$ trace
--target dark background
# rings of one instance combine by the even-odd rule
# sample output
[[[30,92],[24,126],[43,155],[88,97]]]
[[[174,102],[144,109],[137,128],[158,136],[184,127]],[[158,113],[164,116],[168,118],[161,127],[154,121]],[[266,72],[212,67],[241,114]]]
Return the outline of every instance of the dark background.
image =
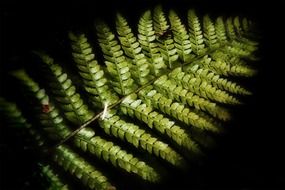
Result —
[[[194,169],[183,175],[175,173],[170,181],[151,188],[157,189],[238,189],[242,190],[257,189],[284,189],[285,171],[284,162],[284,111],[285,107],[284,102],[284,71],[285,36],[284,25],[285,9],[283,1],[202,1],[174,1],[161,3],[165,8],[174,7],[185,15],[188,8],[195,8],[200,16],[209,12],[212,17],[220,15],[226,16],[237,15],[247,16],[257,23],[260,36],[260,46],[259,55],[261,60],[255,64],[260,73],[254,79],[250,79],[249,85],[255,95],[245,99],[245,105],[236,108],[234,121],[229,124],[229,133],[221,140],[219,148],[209,156],[208,161],[202,166]],[[12,1],[6,2],[0,1],[0,46],[1,50],[0,75],[0,94],[6,94],[10,86],[5,77],[8,70],[28,65],[28,63],[21,63],[32,49],[50,49],[55,52],[60,51],[57,47],[65,43],[66,31],[79,29],[86,31],[92,28],[94,19],[100,17],[109,22],[114,18],[115,10],[120,10],[132,23],[136,23],[140,14],[146,9],[155,6],[158,1],[131,1],[119,0],[115,1],[105,0],[91,3],[77,3],[65,2],[65,4],[42,2],[25,4]],[[0,189],[30,189],[30,185],[24,183],[29,179],[32,172],[28,165],[34,161],[26,152],[18,148],[19,142],[4,126],[0,126],[0,146],[1,168]],[[121,179],[122,183],[132,183],[127,180]],[[150,188],[143,185],[139,188]],[[12,143],[12,137],[16,142]]]

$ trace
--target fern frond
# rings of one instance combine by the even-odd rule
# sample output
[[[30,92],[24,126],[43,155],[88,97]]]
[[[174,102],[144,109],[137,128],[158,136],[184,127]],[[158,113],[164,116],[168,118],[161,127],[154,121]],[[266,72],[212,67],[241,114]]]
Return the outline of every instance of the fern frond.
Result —
[[[247,18],[245,16],[242,20],[242,28],[246,34],[247,33],[249,32],[249,23]]]
[[[73,57],[78,69],[81,76],[83,80],[85,89],[89,94],[93,104],[97,107],[103,108],[106,103],[110,104],[114,104],[119,99],[115,92],[109,87],[107,79],[103,70],[95,58],[95,53],[94,55],[93,50],[84,34],[78,35],[72,34],[74,33],[69,33],[69,37],[72,43]]]
[[[148,133],[144,130],[139,128],[138,126],[131,123],[126,122],[117,115],[115,111],[110,111],[104,120],[100,120],[101,127],[103,127],[106,133],[112,135],[128,142],[136,147],[147,151],[148,153],[153,154],[167,161],[176,166],[182,167],[185,163],[184,159],[175,151],[167,144],[159,140],[155,137]]]
[[[115,146],[112,142],[109,142],[99,137],[94,137],[95,133],[92,129],[88,128],[83,128],[74,138],[74,144],[78,147],[85,151],[95,154],[98,158],[102,159],[107,162],[111,162],[115,167],[120,167],[126,171],[135,173],[141,175],[144,179],[152,181],[156,181],[158,178],[158,174],[150,167],[143,162],[122,150],[119,146]],[[40,120],[43,126],[48,127],[54,127],[55,129],[54,133],[56,134],[59,133],[60,138],[65,138],[70,132],[70,130],[64,122],[63,118],[59,114],[57,110],[53,105],[52,102],[49,102],[50,110],[46,113],[41,113],[41,111],[37,110],[41,114]],[[27,87],[29,87],[29,91],[42,103],[44,99],[48,99],[48,96],[46,95],[44,90],[39,88],[37,84],[31,79],[22,71],[14,72],[14,75],[20,78]],[[135,165],[126,158],[134,158],[137,162]],[[107,144],[115,147],[116,151],[111,151],[110,146],[106,146]],[[104,153],[102,157],[99,153]],[[120,164],[116,164],[118,160]],[[36,107],[32,109],[37,109]]]
[[[48,78],[49,82],[49,86],[53,94],[55,99],[59,104],[59,105],[64,112],[65,115],[67,119],[76,124],[82,124],[92,118],[94,114],[91,110],[88,109],[87,105],[85,105],[79,94],[76,91],[76,89],[71,80],[69,79],[67,74],[63,72],[63,70],[61,66],[55,63],[54,62],[53,58],[52,58],[46,54],[37,52],[40,58],[41,58],[43,63],[45,63],[50,70],[50,77]]]
[[[196,15],[195,11],[193,10],[189,10],[188,13],[188,19],[189,33],[191,45],[193,51],[196,55],[200,55],[204,54],[206,50],[204,42],[204,38],[202,32],[200,24],[199,19]]]
[[[240,37],[244,34],[243,33],[241,26],[240,19],[237,15],[236,18],[235,16],[233,22],[235,29],[235,30],[239,37]]]
[[[214,25],[209,16],[210,15],[205,15],[203,18],[203,28],[205,40],[206,47],[207,45],[210,49],[214,49],[218,47],[219,45],[217,39],[217,37]]]
[[[137,86],[131,76],[130,69],[128,68],[131,68],[131,63],[129,63],[126,59],[125,55],[123,53],[121,46],[116,39],[114,34],[112,33],[110,29],[105,23],[101,22],[97,22],[96,27],[99,44],[101,47],[109,75],[113,78],[110,82],[116,92],[121,95],[126,95],[134,91],[137,87]]]
[[[167,63],[169,68],[173,68],[175,61],[177,61],[178,57],[177,51],[174,44],[174,40],[172,38],[171,34],[168,34],[168,30],[170,30],[170,26],[164,13],[161,6],[157,6],[154,10],[153,18],[154,22],[154,30],[156,34],[156,38],[158,42],[159,49],[165,62]]]
[[[164,62],[162,57],[159,52],[159,48],[157,44],[156,42],[155,44],[156,37],[153,25],[151,13],[150,11],[146,11],[142,16],[139,21],[138,28],[138,39],[140,44],[142,48],[143,53],[145,54],[151,64],[150,65],[151,71],[155,76],[159,76],[167,67]]]
[[[23,115],[21,111],[17,106],[15,103],[10,102],[5,99],[1,97],[0,98],[0,119],[1,119],[9,125],[13,127],[21,128],[22,129],[26,129],[31,136],[37,141],[33,142],[39,147],[42,147],[47,144],[41,133],[37,130],[32,127],[32,126],[26,119]]]
[[[220,77],[220,75],[216,74],[208,69],[201,67],[201,65],[197,64],[193,64],[193,66],[187,70],[188,72],[192,74],[196,77],[199,78],[204,79],[215,87],[219,89],[227,91],[231,93],[246,95],[250,95],[251,94],[250,92],[239,85],[238,84],[228,80],[228,79]]]
[[[194,126],[203,130],[215,132],[219,132],[219,129],[211,123],[200,117],[189,108],[185,107],[183,104],[176,102],[172,101],[172,99],[169,99],[163,96],[163,95],[152,89],[152,87],[148,87],[139,92],[139,97],[142,99],[149,105],[151,105],[155,108],[158,109],[164,113],[173,117],[180,121],[185,123],[185,124]]]
[[[196,77],[192,74],[188,74],[184,72],[182,72],[181,68],[178,68],[174,70],[169,74],[169,77],[176,81],[176,82],[184,88],[204,98],[216,101],[217,102],[231,104],[238,104],[240,103],[237,99],[226,92],[222,90],[218,89],[209,83],[205,80]]]
[[[215,24],[215,28],[217,37],[219,44],[223,45],[223,44],[227,43],[227,35],[226,30],[223,19],[222,17],[218,17],[216,20]]]
[[[47,54],[40,52],[35,52],[42,60],[42,69],[36,77],[44,76],[43,80],[36,81],[23,70],[12,72],[13,76],[17,78],[24,96],[19,95],[15,96],[24,102],[19,104],[23,111],[23,115],[16,105],[8,102],[0,97],[0,120],[4,119],[4,123],[27,131],[35,142],[35,146],[44,158],[41,163],[54,164],[48,159],[52,158],[59,166],[52,169],[48,166],[42,166],[42,175],[49,179],[51,189],[59,189],[72,188],[71,184],[65,185],[56,173],[70,174],[90,189],[115,189],[104,174],[96,168],[96,161],[104,162],[120,171],[125,172],[151,182],[160,182],[161,175],[153,163],[145,162],[139,155],[154,157],[168,166],[182,169],[187,166],[184,156],[188,158],[201,158],[207,150],[215,145],[214,139],[224,132],[221,121],[228,121],[231,116],[226,105],[240,104],[239,97],[251,93],[229,77],[252,77],[256,72],[252,62],[257,60],[256,53],[258,43],[250,39],[253,30],[251,21],[237,17],[227,18],[217,17],[214,23],[208,15],[204,16],[202,24],[194,10],[187,11],[187,26],[183,25],[183,21],[172,9],[166,15],[161,6],[156,6],[153,12],[147,11],[140,17],[137,29],[133,28],[121,14],[117,14],[114,33],[105,22],[96,22],[97,43],[101,49],[95,56],[96,43],[92,49],[92,44],[83,33],[69,33],[73,58],[82,82],[75,83],[80,87],[80,91],[76,89],[68,75],[63,71],[62,67]],[[96,116],[85,102],[92,103],[91,107],[98,110]],[[86,159],[96,159],[91,163]],[[86,91],[80,96],[81,89]],[[65,171],[56,171],[62,167]]]
[[[26,128],[30,128],[31,126],[22,115],[21,111],[17,108],[16,104],[9,102],[5,99],[2,97],[0,97],[0,112],[2,117],[1,118],[6,121],[6,122],[14,127],[20,128],[24,126]]]
[[[147,124],[150,128],[153,128],[160,132],[161,134],[165,134],[175,142],[179,145],[195,153],[199,154],[201,152],[200,151],[196,144],[186,132],[186,131],[177,125],[176,126],[175,122],[170,120],[166,117],[165,117],[161,114],[155,111],[152,110],[154,109],[150,106],[142,103],[142,101],[138,99],[136,94],[131,94],[122,102],[120,107],[123,113],[130,116],[134,118],[135,117],[141,121],[142,121]]]
[[[48,186],[47,190],[68,190],[70,189],[67,184],[65,184],[55,171],[52,169],[50,165],[44,165],[40,164],[41,174],[42,178],[43,178],[48,182],[49,188]]]
[[[219,106],[215,103],[199,96],[190,91],[185,89],[174,81],[169,79],[166,75],[164,75],[157,80],[155,81],[154,86],[156,90],[169,98],[174,99],[178,102],[180,102],[185,105],[187,104],[188,105],[195,108],[195,109],[207,112],[213,116],[218,118],[222,120],[228,120],[230,119],[230,115],[227,110]]]
[[[37,101],[32,105],[31,106],[34,111],[35,115],[35,117],[39,120],[39,124],[45,127],[44,129],[47,130],[51,130],[54,128],[56,131],[56,133],[50,133],[49,136],[50,134],[53,139],[56,134],[58,139],[65,138],[71,131],[65,127],[65,124],[63,123],[63,119],[60,114],[58,110],[55,107],[53,103],[45,93],[45,89],[41,89],[38,84],[32,80],[24,70],[13,71],[12,75],[18,79],[21,83],[26,92],[30,93],[29,98],[30,102],[34,97]],[[43,110],[44,105],[45,107],[46,105],[48,110],[44,111]]]
[[[233,21],[232,17],[230,17],[226,19],[226,26],[227,36],[228,36],[230,40],[235,40],[237,38],[233,23]]]
[[[140,160],[136,157],[122,149],[118,146],[113,143],[114,142],[107,141],[98,136],[90,138],[87,133],[87,137],[83,132],[75,137],[75,145],[80,148],[84,151],[89,153],[107,162],[110,162],[113,166],[118,167],[128,172],[136,174],[140,176],[144,179],[150,181],[155,182],[159,180],[159,176],[157,172],[151,167],[144,162]]]
[[[132,62],[131,72],[133,77],[135,80],[139,85],[143,85],[147,83],[151,78],[149,66],[149,64],[145,56],[141,51],[142,50],[139,43],[133,33],[126,20],[122,15],[118,14],[117,13],[116,25],[117,31],[119,35],[119,39],[122,45],[122,47],[125,53],[130,59],[129,61]]]
[[[183,62],[183,63],[187,63],[195,56],[191,54],[190,53],[192,52],[191,45],[188,33],[185,26],[182,23],[180,19],[176,13],[172,10],[170,10],[169,14],[169,18],[171,26],[171,28],[173,33],[174,43],[180,58]]]
[[[56,163],[62,167],[72,175],[78,179],[82,181],[83,184],[91,189],[106,190],[115,190],[116,188],[110,184],[110,183],[106,177],[97,169],[92,165],[87,162],[83,159],[77,154],[65,145],[61,145],[55,150],[54,154],[53,159]]]
[[[217,55],[215,51],[215,53],[211,54],[212,59],[207,56],[206,55],[200,63],[206,68],[210,70],[219,75],[226,76],[237,76],[250,77],[256,74],[256,71],[248,66],[243,64],[235,64],[241,62],[238,60],[235,62],[224,60],[224,59],[220,57],[220,53],[217,53]]]

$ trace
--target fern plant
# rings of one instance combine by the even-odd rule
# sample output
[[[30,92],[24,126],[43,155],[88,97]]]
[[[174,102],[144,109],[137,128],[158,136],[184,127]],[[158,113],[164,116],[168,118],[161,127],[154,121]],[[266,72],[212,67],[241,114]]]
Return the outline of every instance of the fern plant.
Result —
[[[115,189],[108,178],[110,171],[103,171],[97,168],[104,161],[121,172],[128,173],[151,182],[159,182],[162,176],[159,162],[182,169],[187,167],[188,163],[197,161],[205,155],[205,151],[214,145],[213,139],[224,132],[223,124],[232,118],[227,105],[236,105],[241,104],[240,96],[252,93],[233,79],[237,77],[252,77],[256,72],[249,63],[256,59],[254,53],[257,49],[258,43],[248,38],[252,31],[250,22],[245,18],[227,18],[219,17],[213,21],[209,15],[199,18],[193,9],[187,12],[187,23],[173,10],[165,11],[160,5],[152,10],[147,10],[139,20],[136,33],[124,16],[118,13],[115,22],[115,30],[111,29],[106,23],[100,20],[96,21],[95,26],[100,51],[94,49],[86,35],[82,33],[69,32],[72,59],[80,77],[80,88],[68,72],[50,55],[42,51],[34,51],[40,59],[36,65],[45,80],[40,80],[22,69],[11,73],[25,96],[25,103],[29,108],[19,105],[20,109],[13,103],[0,98],[0,110],[4,120],[11,126],[23,127],[35,141],[35,146],[42,155],[48,155],[38,162],[41,174],[49,184],[48,189],[68,189],[72,188],[62,173],[62,171],[78,180],[89,189]],[[91,162],[86,157],[93,157],[100,162]],[[143,155],[150,155],[154,160],[145,159]]]

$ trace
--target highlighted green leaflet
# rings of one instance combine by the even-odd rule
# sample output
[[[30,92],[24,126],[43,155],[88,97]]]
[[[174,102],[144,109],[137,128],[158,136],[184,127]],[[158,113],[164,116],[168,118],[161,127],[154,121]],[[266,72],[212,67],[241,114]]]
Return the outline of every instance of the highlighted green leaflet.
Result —
[[[122,102],[120,107],[123,113],[132,117],[135,117],[140,120],[147,124],[150,128],[153,128],[160,132],[160,133],[165,134],[175,142],[179,145],[182,146],[196,154],[200,154],[201,153],[199,149],[196,144],[186,132],[186,131],[177,125],[176,125],[174,121],[172,121],[155,111],[154,112],[152,107],[142,103],[137,97],[136,94],[131,94]]]
[[[217,42],[217,38],[215,29],[214,25],[209,16],[210,15],[205,15],[203,18],[203,25],[205,41],[205,44],[211,49],[217,48],[220,45]]]
[[[189,53],[193,52],[192,51],[188,33],[185,26],[182,23],[180,19],[176,13],[172,10],[170,10],[169,15],[169,19],[170,21],[173,34],[174,42],[176,48],[181,60],[184,62],[182,63],[187,63],[195,56]]]
[[[154,10],[153,18],[154,22],[154,30],[156,34],[156,38],[158,42],[159,49],[164,60],[168,65],[168,68],[172,69],[173,67],[173,65],[177,60],[179,56],[178,57],[177,51],[174,44],[174,40],[173,40],[171,35],[167,34],[170,27],[165,16],[165,14],[163,11],[161,6],[157,6]]]
[[[238,104],[240,103],[237,99],[226,92],[222,90],[218,89],[209,83],[205,80],[196,77],[192,74],[185,74],[187,73],[181,71],[181,68],[178,68],[174,70],[169,74],[169,77],[173,79],[180,85],[184,88],[204,98],[216,101],[217,102],[231,104]]]
[[[137,86],[134,82],[134,81],[131,77],[130,69],[131,65],[126,59],[126,58],[122,50],[120,45],[116,39],[115,40],[115,35],[112,33],[110,29],[105,23],[100,22],[96,24],[97,35],[98,37],[99,44],[101,47],[105,61],[106,66],[107,64],[107,69],[112,79],[110,82],[113,87],[115,91],[121,95],[126,95],[134,91],[137,87]]]
[[[155,108],[158,109],[164,113],[173,117],[180,121],[184,122],[185,124],[194,126],[207,131],[208,130],[214,132],[219,132],[219,130],[216,126],[195,114],[191,109],[186,107],[182,104],[177,102],[172,101],[172,100],[165,97],[161,94],[159,93],[151,87],[148,87],[141,91],[140,90],[139,97],[142,99],[149,105],[151,105]],[[139,104],[139,100],[137,100],[136,104]]]
[[[140,176],[145,180],[154,182],[159,180],[159,174],[150,166],[144,162],[135,157],[131,154],[124,150],[123,150],[118,146],[113,143],[114,142],[107,141],[98,136],[93,137],[90,139],[87,138],[83,135],[81,134],[76,136],[75,140],[75,144],[76,146],[81,148],[83,151],[87,152],[87,151],[91,154],[107,162],[110,162],[113,166],[118,167],[130,173],[132,173],[136,174]]]
[[[97,107],[104,107],[105,103],[112,104],[118,101],[118,96],[114,93],[113,89],[109,87],[108,81],[103,70],[95,58],[93,51],[84,34],[78,35],[72,34],[74,33],[69,33],[69,38],[71,39],[73,52],[73,58],[76,63],[79,73],[83,79],[85,89],[89,94],[93,103]]]
[[[188,13],[188,19],[189,33],[191,45],[193,51],[196,55],[200,55],[205,53],[206,50],[204,42],[204,38],[202,32],[200,24],[199,19],[196,15],[195,11],[193,10],[189,10]]]
[[[145,55],[150,63],[151,73],[156,76],[158,76],[164,72],[164,71],[167,67],[164,62],[163,58],[159,52],[159,48],[157,43],[155,42],[156,38],[155,32],[153,26],[153,22],[151,17],[151,13],[150,11],[146,11],[142,16],[139,21],[138,28],[138,39],[140,44],[142,48],[142,50]]]
[[[215,103],[211,101],[194,94],[194,93],[190,91],[185,89],[181,86],[177,84],[174,80],[169,79],[166,75],[164,75],[157,80],[155,81],[154,86],[156,90],[164,95],[169,98],[174,99],[178,102],[180,102],[185,105],[187,104],[188,105],[198,110],[204,111],[222,120],[229,120],[230,116],[227,110],[219,106]]]
[[[65,125],[61,116],[59,112],[55,107],[53,103],[45,93],[45,89],[41,89],[37,83],[33,81],[34,80],[30,78],[25,71],[21,70],[12,73],[22,84],[25,91],[30,93],[29,98],[30,101],[34,100],[33,104],[31,104],[32,109],[34,110],[35,116],[39,120],[39,124],[43,126],[45,130],[52,130],[48,133],[51,137],[59,139],[64,138],[68,135],[69,135],[70,131]],[[48,107],[48,111],[43,113],[42,108],[44,106],[47,105]],[[53,131],[53,127],[57,131],[55,132]]]
[[[140,46],[139,47],[139,43],[134,35],[125,18],[124,18],[119,14],[117,14],[116,25],[117,31],[119,35],[119,39],[122,45],[122,47],[125,53],[130,59],[129,61],[133,64],[130,70],[134,79],[139,85],[143,85],[147,83],[152,78],[150,74],[149,76],[150,71],[149,66],[150,66],[146,58],[142,52],[140,51],[142,50]]]
[[[45,165],[40,164],[41,170],[41,174],[44,179],[48,182],[49,186],[47,189],[48,190],[69,190],[69,188],[67,184],[65,184],[55,171],[52,169],[50,165]]]
[[[69,79],[67,74],[63,72],[62,67],[54,62],[54,61],[51,57],[46,54],[42,53],[38,53],[38,54],[42,60],[42,62],[46,64],[50,70],[51,71],[51,75],[49,85],[52,92],[56,101],[58,102],[62,110],[64,110],[64,113],[67,119],[76,124],[82,124],[92,118],[94,114],[91,110],[88,109],[87,105],[85,105],[79,94],[76,91],[76,89],[71,80]]]
[[[91,189],[102,190],[115,190],[116,188],[110,184],[110,183],[106,177],[98,170],[92,165],[91,165],[78,155],[69,148],[66,146],[62,145],[57,148],[53,157],[53,160],[59,165],[64,168],[64,170],[69,172],[72,175],[78,179],[82,181],[83,184]]]
[[[126,122],[117,115],[115,111],[109,111],[105,119],[100,121],[101,128],[104,128],[105,132],[128,142],[136,147],[147,151],[148,153],[153,154],[169,162],[174,165],[179,167],[183,167],[185,160],[172,148],[167,144],[159,140],[155,137],[144,130],[135,125],[131,123]]]

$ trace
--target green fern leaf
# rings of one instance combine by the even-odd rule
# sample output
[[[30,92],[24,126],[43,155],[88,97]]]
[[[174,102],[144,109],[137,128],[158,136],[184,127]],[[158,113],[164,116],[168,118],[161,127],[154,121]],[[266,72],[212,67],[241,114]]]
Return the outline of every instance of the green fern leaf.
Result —
[[[222,17],[218,17],[216,20],[215,24],[215,28],[217,37],[219,44],[223,45],[223,44],[227,43],[227,35],[226,30],[223,19]]]
[[[76,91],[76,89],[71,80],[69,79],[67,74],[63,72],[63,71],[60,65],[56,64],[53,59],[49,56],[43,53],[36,53],[39,55],[42,60],[42,62],[46,64],[50,70],[50,81],[49,85],[51,90],[55,97],[54,96],[55,99],[59,104],[65,115],[67,119],[76,124],[81,124],[89,120],[93,117],[94,113],[90,110],[88,108],[84,103],[80,96]]]
[[[72,34],[74,33],[69,33],[69,37],[72,41],[73,57],[78,69],[80,74],[83,79],[85,90],[89,93],[93,103],[97,107],[103,108],[106,103],[112,104],[118,101],[118,97],[112,90],[109,86],[107,82],[108,81],[103,70],[95,58],[93,51],[84,34],[78,35]]]
[[[183,158],[167,144],[161,141],[154,137],[150,134],[141,129],[136,125],[126,122],[115,114],[117,113],[113,111],[109,111],[105,119],[100,121],[101,127],[103,127],[106,133],[127,141],[135,146],[143,149],[147,151],[148,153],[153,154],[164,159],[174,165],[182,167],[185,164]],[[129,99],[125,99],[126,102]]]
[[[214,49],[218,47],[220,45],[217,42],[217,37],[214,25],[209,16],[210,15],[205,15],[203,19],[203,27],[204,31],[205,43],[210,49]]]
[[[45,178],[49,185],[48,190],[68,190],[70,189],[67,184],[65,184],[55,171],[52,169],[50,165],[45,165],[40,164],[41,170],[41,174],[42,178]]]
[[[96,24],[96,27],[98,39],[100,45],[105,59],[105,64],[107,65],[107,69],[109,73],[112,78],[111,84],[116,92],[121,95],[126,95],[134,91],[137,87],[137,86],[134,82],[134,81],[131,77],[130,69],[131,65],[126,59],[125,55],[124,55],[120,45],[116,39],[115,40],[115,36],[111,31],[108,26],[104,23],[101,22]]]
[[[171,121],[166,117],[153,110],[151,106],[144,104],[138,98],[137,100],[136,94],[131,94],[122,102],[120,107],[123,113],[132,117],[135,117],[140,120],[147,124],[150,128],[153,128],[160,132],[161,134],[165,134],[175,142],[179,145],[180,145],[194,152],[195,153],[200,153],[200,151],[195,143],[191,138],[185,131],[184,129],[176,125],[174,121]]]
[[[138,30],[138,39],[140,44],[142,48],[143,53],[145,54],[151,64],[150,65],[151,71],[153,75],[158,76],[163,73],[167,66],[166,66],[162,56],[160,55],[159,50],[157,43],[155,43],[156,37],[151,16],[151,12],[150,11],[146,11],[142,16],[139,21]]]
[[[134,35],[125,18],[124,18],[119,14],[117,14],[116,27],[117,25],[117,31],[119,35],[119,39],[122,45],[122,47],[125,53],[130,59],[129,61],[132,62],[133,66],[131,67],[131,71],[133,78],[137,81],[139,85],[143,85],[147,83],[151,78],[149,74],[150,73],[149,64],[143,53],[141,53],[141,48],[139,45],[139,43]]]
[[[181,102],[182,104],[191,106],[198,110],[204,111],[222,120],[228,120],[230,119],[230,115],[227,110],[219,106],[215,103],[201,97],[188,90],[184,89],[182,86],[178,85],[175,81],[168,79],[168,77],[164,75],[157,80],[155,81],[154,85],[155,89],[161,93],[169,98],[174,99],[178,102]]]
[[[91,165],[81,158],[81,157],[66,146],[61,146],[56,149],[56,150],[53,157],[53,160],[61,166],[72,175],[76,177],[77,179],[81,180],[83,184],[91,189],[110,190],[115,190],[116,188],[110,184],[107,178],[99,171],[92,165]]]
[[[172,30],[174,37],[174,43],[181,60],[184,62],[182,63],[188,63],[194,56],[191,54],[190,53],[192,52],[191,45],[188,33],[185,26],[182,23],[180,19],[176,13],[172,10],[169,13],[169,18],[171,25]]]
[[[179,56],[178,57],[177,51],[174,44],[174,39],[173,41],[172,37],[167,34],[164,34],[170,29],[170,25],[168,24],[167,19],[163,11],[161,6],[157,6],[154,10],[153,21],[154,19],[154,29],[156,34],[156,38],[158,42],[159,49],[162,55],[164,60],[168,65],[169,68],[171,69],[177,60]],[[167,35],[166,36],[166,37],[163,36]]]
[[[204,130],[208,130],[214,132],[218,132],[219,130],[218,128],[211,123],[208,122],[194,113],[191,109],[187,108],[182,104],[177,102],[173,102],[172,100],[165,97],[163,95],[152,89],[152,87],[150,87],[140,91],[139,96],[149,105],[153,105],[156,109],[160,109],[162,112],[167,114],[185,123],[185,124],[200,128]]]
[[[189,10],[188,13],[188,21],[189,31],[190,41],[192,45],[192,47],[191,45],[193,51],[196,55],[200,55],[205,53],[206,49],[205,48],[204,39],[201,28],[200,24],[199,19],[196,15],[195,11],[193,10]]]

